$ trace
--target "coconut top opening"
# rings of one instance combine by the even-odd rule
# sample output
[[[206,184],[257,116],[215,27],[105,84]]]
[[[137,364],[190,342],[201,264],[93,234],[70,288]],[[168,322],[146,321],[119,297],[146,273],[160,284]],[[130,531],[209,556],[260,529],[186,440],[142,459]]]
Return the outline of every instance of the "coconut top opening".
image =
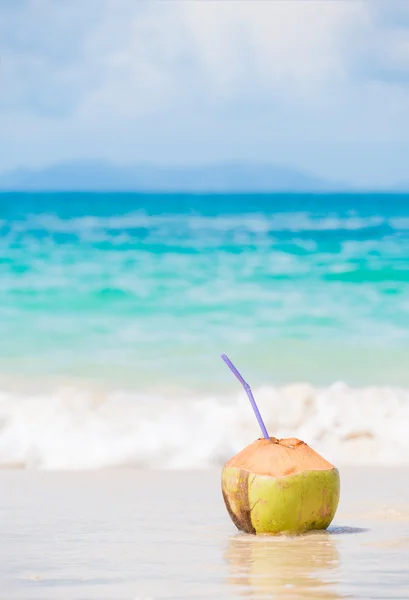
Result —
[[[254,474],[278,477],[292,475],[307,471],[331,470],[335,467],[305,443],[297,438],[277,439],[273,437],[269,440],[261,438],[246,447],[227,462],[225,466],[241,468]]]

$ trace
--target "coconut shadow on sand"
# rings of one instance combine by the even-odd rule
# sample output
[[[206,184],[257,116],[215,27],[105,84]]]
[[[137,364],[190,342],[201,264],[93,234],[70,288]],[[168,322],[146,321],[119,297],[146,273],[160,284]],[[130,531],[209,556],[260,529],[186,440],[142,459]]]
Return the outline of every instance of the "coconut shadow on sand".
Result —
[[[234,587],[235,593],[247,598],[281,597],[290,598],[311,598],[323,600],[335,600],[345,597],[336,591],[341,577],[339,543],[343,535],[356,535],[368,531],[367,529],[347,526],[334,526],[324,531],[312,531],[298,535],[261,536],[239,533],[230,538],[224,556],[229,568],[228,585]]]

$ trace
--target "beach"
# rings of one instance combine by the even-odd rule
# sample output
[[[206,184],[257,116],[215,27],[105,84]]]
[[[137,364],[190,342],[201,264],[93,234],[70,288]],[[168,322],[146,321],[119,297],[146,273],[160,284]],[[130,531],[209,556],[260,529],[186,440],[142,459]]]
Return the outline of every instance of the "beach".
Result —
[[[406,196],[395,194],[213,194],[25,193],[0,195],[0,489],[0,598],[6,600],[135,600],[220,598],[407,599],[409,586],[409,454],[408,297],[409,210]],[[250,383],[270,436],[300,438],[341,470],[341,504],[329,531],[296,537],[253,537],[238,533],[228,517],[219,488],[222,464],[261,434],[244,391],[219,357],[225,351]]]
[[[252,536],[239,533],[230,521],[220,494],[220,470],[186,471],[146,471],[131,469],[82,472],[49,472],[14,470],[0,472],[1,495],[0,499],[1,531],[0,553],[1,597],[10,600],[98,600],[138,600],[210,598],[240,599],[285,598],[337,599],[346,598],[407,599],[409,584],[409,469],[341,468],[341,501],[335,518],[327,532],[315,532],[295,537]]]
[[[409,600],[409,1],[269,1],[0,0],[0,529],[0,600]],[[243,534],[236,525],[248,532],[279,532],[279,536]]]

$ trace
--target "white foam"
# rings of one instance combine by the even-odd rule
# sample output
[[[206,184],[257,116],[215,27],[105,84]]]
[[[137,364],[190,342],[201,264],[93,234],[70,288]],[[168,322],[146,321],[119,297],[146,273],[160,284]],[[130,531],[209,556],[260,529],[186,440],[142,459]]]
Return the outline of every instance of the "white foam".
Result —
[[[173,469],[219,467],[230,457],[260,435],[256,422],[247,399],[242,392],[233,397],[177,398],[119,392],[100,397],[83,390],[65,388],[46,395],[0,393],[0,467],[16,467],[43,469],[90,469],[125,466]],[[270,433],[278,437],[298,436],[337,465],[396,465],[409,464],[409,437],[407,430],[409,419],[409,390],[387,387],[352,389],[341,383],[320,390],[305,383],[280,388],[266,387],[256,390],[255,394]]]
[[[387,225],[395,229],[407,228],[408,218],[396,217],[388,219],[379,215],[364,216],[331,214],[325,216],[305,211],[278,212],[269,214],[259,213],[247,213],[243,215],[219,215],[215,216],[170,214],[150,215],[140,210],[125,214],[106,216],[86,216],[66,218],[62,218],[54,214],[47,214],[31,215],[25,220],[20,220],[13,223],[13,231],[29,231],[40,228],[56,233],[72,233],[88,235],[93,232],[108,229],[112,231],[120,231],[136,227],[173,229],[178,226],[184,231],[189,230],[194,233],[210,230],[223,233],[239,230],[262,234],[274,231],[278,232],[331,231],[343,230],[354,231]]]

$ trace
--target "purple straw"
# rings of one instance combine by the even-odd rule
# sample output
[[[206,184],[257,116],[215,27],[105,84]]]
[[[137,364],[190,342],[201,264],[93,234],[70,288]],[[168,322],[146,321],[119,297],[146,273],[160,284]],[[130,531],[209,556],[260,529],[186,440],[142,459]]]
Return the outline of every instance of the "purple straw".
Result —
[[[270,440],[270,437],[265,426],[254,398],[251,389],[249,385],[245,380],[230,360],[224,353],[220,356],[243,386],[246,392],[251,404],[261,430],[265,439]]]

